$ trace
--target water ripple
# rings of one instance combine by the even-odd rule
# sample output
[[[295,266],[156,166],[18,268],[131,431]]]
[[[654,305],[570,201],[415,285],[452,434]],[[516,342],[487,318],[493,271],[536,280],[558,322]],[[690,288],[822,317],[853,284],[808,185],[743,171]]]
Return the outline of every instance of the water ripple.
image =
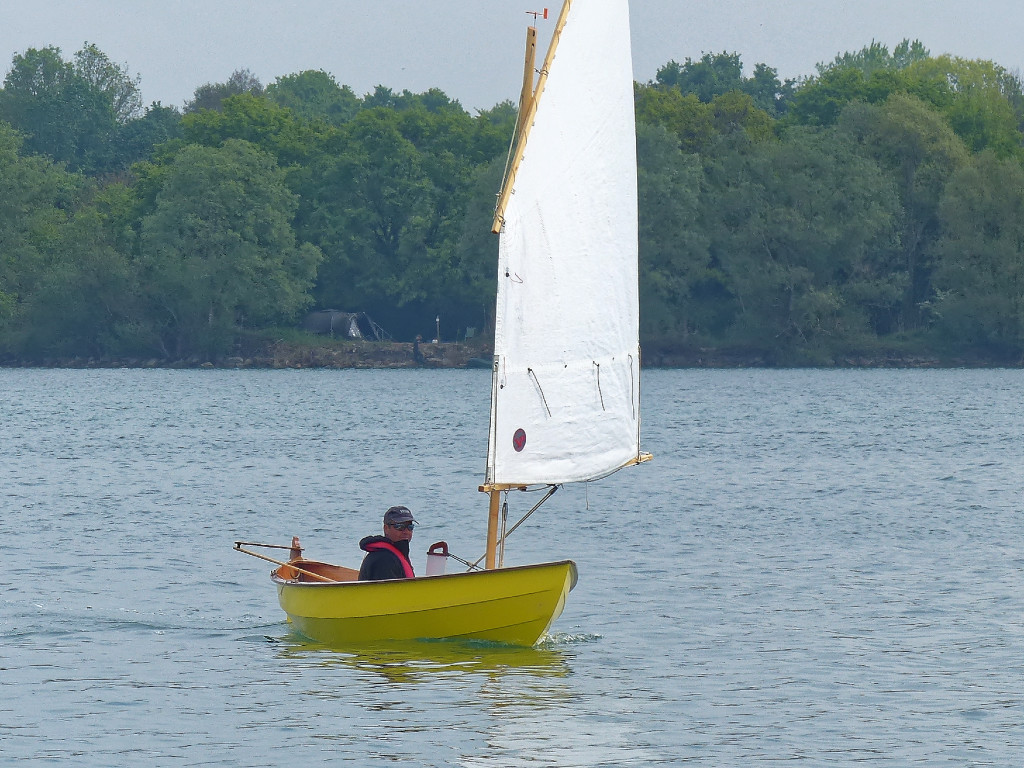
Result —
[[[1024,455],[1024,381],[1017,371],[652,371],[645,380],[645,442],[656,461],[589,487],[564,489],[508,543],[515,563],[573,556],[581,576],[561,619],[534,650],[456,643],[418,643],[338,652],[309,643],[292,632],[278,609],[267,566],[231,551],[231,541],[253,537],[282,543],[300,534],[310,557],[358,563],[357,539],[378,529],[380,512],[392,503],[407,503],[422,521],[416,541],[447,540],[453,552],[475,559],[481,547],[487,505],[478,492],[486,430],[488,378],[473,371],[86,371],[0,370],[0,442],[5,452],[0,535],[7,546],[0,611],[0,754],[13,764],[268,766],[282,763],[407,763],[425,766],[823,765],[1019,766],[1024,749],[1024,553],[1020,535],[1020,456]]]

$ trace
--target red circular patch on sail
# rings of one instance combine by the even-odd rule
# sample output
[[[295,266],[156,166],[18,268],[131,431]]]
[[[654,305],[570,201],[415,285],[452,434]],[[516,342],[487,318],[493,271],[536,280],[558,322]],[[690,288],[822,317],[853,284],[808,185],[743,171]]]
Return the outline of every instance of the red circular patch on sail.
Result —
[[[516,452],[520,452],[525,448],[526,442],[526,433],[524,429],[520,428],[516,430],[513,436],[513,447]]]

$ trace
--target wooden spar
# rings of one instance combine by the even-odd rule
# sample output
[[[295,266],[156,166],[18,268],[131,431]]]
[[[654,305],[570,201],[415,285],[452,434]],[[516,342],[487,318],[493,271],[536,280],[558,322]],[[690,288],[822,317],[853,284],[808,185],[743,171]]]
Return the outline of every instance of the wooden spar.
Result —
[[[520,105],[515,132],[515,136],[517,144],[524,130],[524,121],[526,114],[529,110],[529,105],[533,100],[537,37],[537,28],[532,26],[527,28],[526,53],[524,63],[523,81],[520,99]]]
[[[498,528],[500,505],[500,491],[492,489],[489,493],[489,511],[487,541],[485,568],[492,571],[496,565],[496,552],[498,533]]]
[[[636,458],[632,459],[623,466],[623,468],[630,466],[634,466],[645,462],[653,460],[653,454],[646,452],[640,452]]]
[[[235,549],[241,552],[277,565],[292,568],[297,572],[310,577],[317,581],[329,583],[341,583],[334,579],[329,578],[295,565],[295,564],[282,561],[242,548],[242,542],[236,542]]]
[[[525,491],[532,487],[521,483],[488,483],[478,486],[478,491],[484,493],[493,494],[497,492],[513,490]],[[592,480],[598,480],[619,470],[627,467],[634,466],[653,460],[653,454],[649,452],[641,452],[636,456],[631,458],[617,468],[608,472],[604,475],[592,478],[583,482],[588,482]]]
[[[491,231],[495,234],[499,233],[504,220],[504,213],[511,195],[518,168],[525,151],[526,140],[535,117],[539,101],[543,94],[558,42],[567,20],[572,0],[564,0],[536,85],[528,104],[522,104],[517,126],[519,130],[512,159],[501,190],[496,208]]]
[[[513,139],[513,156],[504,181],[513,178],[515,174],[514,168],[518,166],[518,158],[522,156],[519,149],[524,142],[534,113],[532,107],[534,99],[534,80],[537,40],[537,27],[530,26],[527,30],[527,36],[525,50],[523,80],[516,124]],[[501,223],[500,219],[507,204],[507,197],[503,190],[496,208],[495,218],[492,224],[492,233],[497,233],[500,229]]]

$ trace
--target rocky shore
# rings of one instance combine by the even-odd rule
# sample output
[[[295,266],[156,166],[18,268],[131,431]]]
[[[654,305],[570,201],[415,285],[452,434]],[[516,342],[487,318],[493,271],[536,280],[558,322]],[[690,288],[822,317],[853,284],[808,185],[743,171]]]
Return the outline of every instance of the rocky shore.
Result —
[[[194,356],[183,359],[86,357],[56,357],[31,360],[13,359],[0,360],[0,367],[94,368],[246,369],[357,368],[458,368],[475,367],[471,361],[488,358],[491,352],[482,347],[456,343],[420,344],[396,342],[370,342],[358,341],[330,341],[317,345],[302,344],[278,341],[239,350],[237,354],[211,359]]]
[[[27,359],[0,359],[0,367],[105,368],[239,369],[292,369],[315,368],[342,369],[457,368],[489,367],[492,350],[484,344],[448,343],[374,342],[359,340],[326,340],[316,343],[275,340],[242,345],[234,354],[212,359],[194,356],[181,359],[141,358],[96,358],[74,357]],[[948,358],[887,352],[845,355],[823,360],[779,360],[762,352],[692,348],[653,344],[643,349],[643,367],[648,368],[772,368],[795,367],[840,368],[1024,368],[1024,360],[997,360],[985,358]]]

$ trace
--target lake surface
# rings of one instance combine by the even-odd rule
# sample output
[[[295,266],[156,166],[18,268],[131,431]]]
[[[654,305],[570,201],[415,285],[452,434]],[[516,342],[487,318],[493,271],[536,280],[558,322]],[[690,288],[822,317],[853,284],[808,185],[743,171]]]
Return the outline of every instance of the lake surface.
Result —
[[[313,766],[325,764],[447,766],[858,765],[1003,766],[1024,764],[1024,371],[649,371],[643,387],[644,446],[656,460],[594,484],[562,489],[509,540],[506,565],[570,557],[578,562],[581,580],[551,634],[534,650],[423,642],[350,653],[319,648],[290,633],[269,578],[270,565],[231,550],[236,539],[284,543],[299,534],[309,557],[356,565],[358,538],[378,531],[384,508],[406,503],[422,523],[413,542],[414,566],[422,573],[428,544],[442,538],[465,560],[482,554],[487,499],[475,490],[483,475],[489,373],[485,371],[280,371],[0,370],[0,542],[0,764],[94,766]]]

